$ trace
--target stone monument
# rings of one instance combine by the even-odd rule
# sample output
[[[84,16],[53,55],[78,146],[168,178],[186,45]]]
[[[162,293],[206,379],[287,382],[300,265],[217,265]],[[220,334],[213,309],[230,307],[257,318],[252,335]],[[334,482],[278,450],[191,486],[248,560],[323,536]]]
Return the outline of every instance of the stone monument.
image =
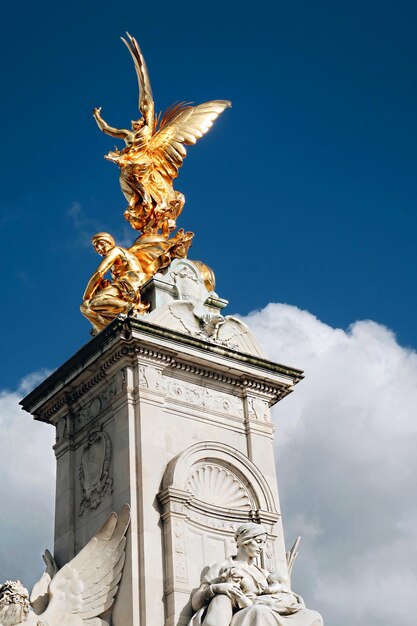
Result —
[[[121,168],[121,188],[129,203],[124,215],[133,228],[142,232],[130,248],[119,247],[107,232],[93,236],[94,249],[104,258],[86,287],[80,311],[91,321],[93,338],[22,401],[22,407],[37,419],[55,427],[57,472],[54,558],[46,553],[46,583],[31,594],[33,609],[39,597],[52,597],[55,586],[67,584],[61,573],[84,559],[88,579],[98,586],[87,594],[101,599],[92,603],[96,612],[82,613],[77,623],[43,612],[39,621],[49,626],[61,624],[112,624],[116,626],[252,626],[322,626],[320,614],[306,609],[301,597],[291,591],[290,576],[297,546],[286,554],[274,459],[271,407],[288,395],[302,378],[302,371],[269,361],[248,327],[236,318],[222,314],[228,302],[216,295],[214,274],[204,263],[186,259],[193,234],[174,230],[185,198],[171,186],[185,155],[184,145],[195,143],[230,102],[218,100],[195,106],[181,104],[168,111],[161,120],[155,119],[152,93],[146,65],[136,40],[128,35],[126,43],[134,61],[140,87],[139,108],[143,117],[129,130],[110,128],[96,108],[93,115],[102,131],[125,140],[126,148],[108,154]],[[21,599],[18,618],[4,617],[2,624],[37,623],[23,589],[11,589],[10,584],[3,592],[7,612],[13,593]],[[107,583],[102,590],[98,571]]]

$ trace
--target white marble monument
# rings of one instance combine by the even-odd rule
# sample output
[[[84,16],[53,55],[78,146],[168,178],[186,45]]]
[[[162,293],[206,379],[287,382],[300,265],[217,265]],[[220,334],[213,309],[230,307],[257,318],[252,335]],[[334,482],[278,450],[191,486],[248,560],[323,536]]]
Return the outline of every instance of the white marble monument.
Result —
[[[123,40],[133,60],[139,88],[138,104],[141,117],[127,129],[111,127],[102,117],[100,106],[92,113],[101,131],[126,143],[124,148],[111,150],[105,157],[119,166],[121,189],[129,204],[123,214],[138,236],[129,248],[118,245],[110,232],[95,233],[91,242],[101,261],[86,284],[80,310],[91,323],[94,338],[26,397],[21,404],[36,419],[56,427],[55,453],[57,462],[54,555],[45,552],[46,571],[30,595],[17,580],[0,585],[0,626],[104,626],[323,626],[320,614],[309,610],[290,586],[291,568],[296,555],[296,546],[286,555],[274,459],[270,408],[290,393],[302,377],[302,371],[269,361],[248,327],[237,318],[222,314],[227,302],[216,294],[214,274],[203,262],[186,260],[194,234],[177,228],[176,221],[184,208],[185,196],[172,186],[190,146],[203,137],[231,103],[227,100],[212,100],[195,106],[182,101],[155,118],[153,96],[145,60],[136,40],[128,32]]]
[[[225,561],[237,553],[235,535],[242,525],[262,525],[262,546],[248,565],[288,577],[288,573],[273,450],[273,431],[269,408],[289,394],[302,377],[302,371],[268,361],[249,329],[237,319],[221,315],[226,302],[207,289],[199,264],[178,259],[143,288],[153,306],[148,316],[117,318],[22,401],[23,408],[56,428],[55,452],[57,463],[55,539],[54,556],[60,568],[83,548],[112,511],[128,503],[132,512],[125,565],[112,616],[112,626],[179,626],[187,624],[199,608],[199,622],[204,624],[207,608],[237,595],[236,581],[223,580],[233,591],[207,579],[209,567]],[[285,616],[271,610],[268,623],[319,626],[322,618],[311,619],[312,611]],[[204,583],[209,590],[197,603],[195,593]],[[254,625],[264,607],[250,614]],[[250,609],[236,606],[231,610],[237,615]],[[227,626],[231,617],[227,619],[217,620]]]

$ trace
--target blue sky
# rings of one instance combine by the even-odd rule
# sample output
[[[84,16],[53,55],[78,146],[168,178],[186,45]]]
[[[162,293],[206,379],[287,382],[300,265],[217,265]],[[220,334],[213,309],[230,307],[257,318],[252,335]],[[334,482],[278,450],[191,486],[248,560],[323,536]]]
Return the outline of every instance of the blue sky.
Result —
[[[8,387],[32,370],[58,365],[89,339],[89,325],[78,312],[81,294],[99,259],[88,245],[88,236],[103,228],[125,242],[135,234],[122,219],[125,201],[119,189],[117,167],[102,158],[115,142],[98,131],[91,115],[92,107],[102,105],[104,118],[116,125],[124,125],[137,116],[137,85],[130,57],[119,38],[127,28],[139,40],[149,66],[157,111],[177,100],[231,99],[234,107],[224,113],[210,133],[190,150],[175,187],[187,195],[180,225],[197,233],[190,257],[203,260],[216,270],[219,293],[230,300],[229,312],[247,313],[272,301],[286,302],[307,309],[332,326],[346,327],[357,319],[371,318],[392,328],[404,345],[417,346],[416,308],[417,144],[416,8],[414,3],[348,2],[259,2],[251,6],[236,2],[213,3],[209,6],[188,2],[177,3],[95,2],[8,4],[0,39],[3,81],[2,112],[3,125],[1,226],[8,267],[4,288],[6,304],[2,307],[3,345],[8,361],[2,360],[2,383]]]
[[[123,127],[137,116],[137,85],[131,57],[119,38],[127,30],[137,38],[147,59],[157,110],[182,100],[231,99],[234,107],[224,112],[208,135],[190,150],[175,186],[187,196],[179,226],[197,233],[189,258],[203,260],[216,271],[219,295],[230,300],[229,313],[241,313],[274,359],[306,370],[306,380],[276,409],[278,469],[287,541],[302,533],[303,543],[293,582],[311,606],[322,611],[327,624],[415,625],[417,503],[413,497],[416,473],[417,311],[417,114],[417,4],[410,2],[277,2],[160,3],[74,1],[70,3],[24,1],[3,8],[0,43],[2,126],[0,224],[4,254],[0,404],[0,501],[9,503],[0,520],[0,579],[19,577],[28,585],[40,575],[40,551],[52,542],[54,471],[52,430],[22,414],[16,403],[48,371],[60,365],[89,339],[89,325],[79,312],[80,297],[99,260],[88,241],[95,232],[106,229],[125,245],[136,237],[122,217],[126,202],[119,188],[117,167],[102,158],[117,142],[99,132],[90,113],[99,105],[107,122]]]

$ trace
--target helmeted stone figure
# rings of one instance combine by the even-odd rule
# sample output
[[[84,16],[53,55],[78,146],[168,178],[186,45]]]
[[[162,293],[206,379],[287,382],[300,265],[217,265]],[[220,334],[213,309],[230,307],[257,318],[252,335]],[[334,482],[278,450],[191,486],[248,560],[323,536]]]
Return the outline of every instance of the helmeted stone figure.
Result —
[[[291,591],[288,574],[284,569],[271,573],[257,565],[256,560],[266,545],[267,532],[263,525],[254,523],[248,523],[240,525],[235,534],[237,554],[211,566],[205,575],[202,584],[192,597],[192,607],[196,612],[188,626],[323,626],[323,620],[317,612],[307,609],[301,597]]]

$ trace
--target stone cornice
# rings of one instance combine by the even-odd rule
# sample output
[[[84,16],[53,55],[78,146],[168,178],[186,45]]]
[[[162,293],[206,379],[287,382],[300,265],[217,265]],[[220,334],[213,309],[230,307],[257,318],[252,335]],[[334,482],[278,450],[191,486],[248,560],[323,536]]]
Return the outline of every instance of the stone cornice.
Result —
[[[270,395],[273,403],[279,400],[292,391],[292,387],[304,377],[301,371],[242,353],[137,319],[128,318],[124,320],[117,319],[90,341],[21,401],[22,408],[34,415],[36,419],[49,422],[66,405],[71,406],[103,380],[120,360],[127,360],[131,365],[134,356],[156,361],[172,369],[177,369],[245,390],[253,389]],[[79,378],[82,373],[82,382]]]
[[[285,366],[266,359],[242,353],[232,349],[217,344],[213,342],[205,341],[187,334],[158,326],[136,318],[126,318],[125,324],[133,334],[136,330],[143,334],[170,340],[178,344],[196,348],[201,351],[228,358],[234,361],[260,368],[269,372],[288,377],[295,383],[300,381],[303,377],[303,373],[301,370]]]

